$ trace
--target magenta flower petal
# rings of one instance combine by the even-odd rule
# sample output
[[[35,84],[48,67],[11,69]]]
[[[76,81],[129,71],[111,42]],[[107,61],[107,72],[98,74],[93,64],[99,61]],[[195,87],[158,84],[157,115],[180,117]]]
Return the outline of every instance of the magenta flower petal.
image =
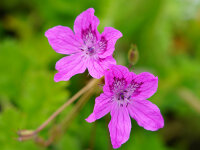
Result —
[[[112,70],[112,74],[116,77],[121,79],[122,78],[128,78],[129,76],[129,71],[126,67],[118,65],[112,65],[110,69],[111,72]]]
[[[158,107],[154,104],[147,100],[133,100],[131,104],[128,107],[129,113],[133,119],[134,118],[137,121],[138,125],[142,126],[143,127],[147,130],[155,131],[161,128],[163,128],[164,124],[164,120],[162,116]]]
[[[89,72],[91,76],[98,79],[102,77],[103,76],[106,69],[109,69],[110,65],[112,65],[116,64],[116,60],[111,56],[104,58],[100,58],[97,60],[93,60],[95,59],[88,61],[87,66]]]
[[[95,39],[96,37],[95,42],[99,37],[99,33],[97,29],[97,28],[99,24],[99,19],[95,16],[94,15],[95,10],[92,8],[91,8],[87,9],[87,10],[83,12],[78,16],[77,17],[74,23],[74,30],[75,34],[82,38],[84,37],[85,39],[88,34],[88,33],[90,34],[94,34],[92,35]],[[87,30],[90,29],[92,30]]]
[[[113,144],[113,148],[118,148],[129,139],[130,134],[131,130],[131,121],[128,112],[127,108],[123,107],[115,107],[111,112],[111,120],[108,126],[109,128],[110,135],[112,146]]]
[[[45,32],[45,36],[47,37],[50,44],[55,51],[62,54],[70,54],[80,52],[80,48],[82,43],[81,39],[80,39],[74,35],[73,31],[70,28],[62,26],[57,26],[50,29]]]
[[[104,116],[108,113],[110,112],[111,108],[111,100],[109,96],[110,95],[107,95],[103,93],[104,94],[102,94],[98,97],[95,99],[95,104],[93,112],[86,120],[88,122],[93,122],[97,120],[98,119],[99,119]]]
[[[54,79],[56,82],[61,81],[65,81],[69,80],[72,76],[79,73],[83,73],[86,69],[86,65],[85,64],[82,60],[82,59],[81,55],[77,54],[75,54],[68,56],[64,57],[57,62],[56,64],[56,68],[59,72],[55,75]]]
[[[145,99],[150,97],[156,92],[158,84],[158,78],[147,72],[137,75],[130,71],[126,67],[118,65],[112,65],[109,70],[105,70],[105,84],[103,88],[103,94],[99,97],[103,97],[103,95],[106,95],[106,98],[101,98],[101,100],[95,101],[95,107],[93,112],[87,119],[88,122],[92,122],[102,117],[110,111],[111,115],[111,120],[109,124],[109,130],[112,144],[114,148],[118,148],[129,139],[130,132],[131,128],[131,123],[129,114],[136,120],[138,124],[148,130],[155,131],[164,126],[164,121],[162,116],[158,107]]]
[[[116,78],[123,79],[124,82],[123,85],[124,86],[126,86],[125,83],[129,83],[130,82],[132,78],[132,73],[131,75],[129,71],[126,67],[118,65],[112,65],[110,68],[110,70],[105,72],[105,84],[103,88],[103,91],[106,92],[115,92],[113,88],[114,81],[115,82],[117,82],[113,79]],[[122,84],[121,82],[120,84]],[[125,87],[121,87],[123,88]]]
[[[112,55],[115,49],[115,45],[117,40],[122,37],[122,33],[119,31],[111,27],[106,27],[105,26],[104,31],[101,35],[101,38],[99,43],[98,43],[100,51],[99,57],[104,58],[108,56]]]
[[[55,75],[55,81],[66,81],[70,79],[74,75],[78,73],[82,73],[85,68],[85,64],[91,76],[95,78],[101,78],[104,74],[105,70],[109,69],[110,65],[116,64],[116,62],[112,56],[117,39],[122,36],[121,32],[115,29],[107,26],[101,36],[97,29],[99,22],[98,18],[94,14],[94,8],[90,8],[80,14],[75,20],[74,25],[74,33],[70,28],[61,26],[57,26],[50,29],[44,34],[48,39],[49,43],[56,52],[69,55],[73,54],[77,54],[77,58],[74,57],[74,62],[67,61],[62,63],[66,65],[62,65],[56,70],[60,71]],[[77,64],[77,65],[75,70],[68,70],[67,63],[73,63],[78,61],[82,62]],[[76,69],[80,68],[80,70],[76,70]],[[66,68],[61,68],[66,66]]]
[[[138,86],[137,91],[136,89],[134,93],[133,94],[133,98],[136,99],[147,99],[153,95],[157,90],[158,84],[158,78],[151,74],[147,72],[144,72],[138,75],[134,76],[133,75],[133,80]]]

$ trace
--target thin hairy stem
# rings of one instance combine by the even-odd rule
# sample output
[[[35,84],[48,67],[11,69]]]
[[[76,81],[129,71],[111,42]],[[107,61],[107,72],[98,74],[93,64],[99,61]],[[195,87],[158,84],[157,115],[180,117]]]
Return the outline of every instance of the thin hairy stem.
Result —
[[[35,130],[31,131],[33,130],[22,130],[18,132],[19,137],[18,140],[22,141],[30,139],[36,136],[38,132],[39,133],[42,130],[57,116],[68,106],[81,96],[83,94],[86,92],[95,85],[96,85],[96,83],[100,80],[96,79],[91,79],[88,84],[84,87],[71,98],[55,111],[48,119]],[[28,131],[30,132],[27,132]]]
[[[74,120],[75,118],[78,114],[80,112],[81,108],[83,108],[86,103],[92,95],[96,89],[94,85],[94,88],[92,88],[82,95],[80,99],[78,101],[73,108],[62,122],[56,125],[52,128],[50,132],[51,132],[51,134],[49,138],[46,142],[51,140],[51,141],[48,146],[54,142],[60,139],[63,134],[65,133],[69,126],[72,122],[73,118]]]

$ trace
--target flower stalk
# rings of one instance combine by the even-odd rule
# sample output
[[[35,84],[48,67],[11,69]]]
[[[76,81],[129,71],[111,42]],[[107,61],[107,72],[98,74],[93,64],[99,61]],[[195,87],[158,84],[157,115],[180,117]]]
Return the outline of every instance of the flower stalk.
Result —
[[[35,137],[36,137],[37,134],[42,130],[56,117],[68,106],[76,100],[83,94],[93,87],[98,83],[100,79],[99,80],[97,79],[91,79],[88,84],[79,91],[71,98],[67,101],[53,113],[50,117],[35,130],[22,130],[18,131],[18,136],[19,136],[18,140],[21,141],[23,141],[31,139]]]

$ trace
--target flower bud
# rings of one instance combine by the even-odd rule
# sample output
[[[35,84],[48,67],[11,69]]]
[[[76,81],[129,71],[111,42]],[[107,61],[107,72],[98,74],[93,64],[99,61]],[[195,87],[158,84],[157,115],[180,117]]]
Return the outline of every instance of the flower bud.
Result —
[[[135,65],[137,62],[139,58],[139,53],[136,45],[135,44],[131,44],[131,47],[128,53],[128,58],[130,65]]]

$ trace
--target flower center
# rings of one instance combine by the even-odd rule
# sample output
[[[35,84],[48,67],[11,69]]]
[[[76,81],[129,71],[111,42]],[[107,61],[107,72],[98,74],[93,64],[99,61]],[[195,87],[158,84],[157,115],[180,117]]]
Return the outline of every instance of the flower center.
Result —
[[[86,45],[81,48],[82,53],[83,51],[86,57],[90,56],[89,57],[93,56],[91,57],[95,56],[96,52],[96,51],[94,46],[86,46]]]
[[[126,80],[123,78],[119,79],[119,78],[114,77],[114,81],[112,85],[110,87],[113,92],[114,96],[113,94],[113,100],[118,103],[119,106],[124,107],[122,106],[126,106],[130,103],[132,95],[136,95],[140,92],[138,90],[142,83],[137,83],[133,80],[131,83],[127,84]]]
[[[124,100],[125,97],[123,92],[119,94],[119,99]]]
[[[124,90],[120,91],[120,92],[116,94],[116,97],[117,101],[125,101],[130,99],[130,96],[127,94],[130,94],[126,91],[128,90]]]
[[[92,47],[88,47],[88,51],[87,49],[89,55],[93,55],[95,52],[94,48]]]
[[[114,99],[118,104],[119,106],[124,107],[122,106],[127,106],[128,105],[130,101],[130,97],[131,97],[129,92],[126,90],[120,90],[119,92],[115,93]]]

